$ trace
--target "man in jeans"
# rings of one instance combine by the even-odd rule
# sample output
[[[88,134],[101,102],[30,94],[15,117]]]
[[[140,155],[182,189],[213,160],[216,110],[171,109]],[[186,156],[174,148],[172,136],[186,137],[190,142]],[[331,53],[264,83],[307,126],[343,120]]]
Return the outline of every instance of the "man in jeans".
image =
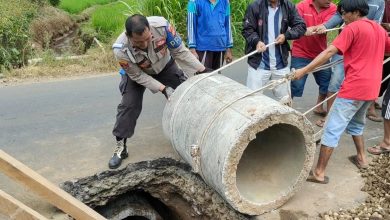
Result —
[[[332,67],[332,73],[330,81],[328,88],[328,97],[329,97],[338,92],[342,83],[344,79],[344,64],[340,63]],[[381,23],[384,12],[384,0],[366,0],[369,7],[368,14],[365,16],[369,19],[374,21],[379,24]],[[342,15],[337,11],[331,19],[322,25],[318,26],[317,33],[323,33],[327,29],[331,29],[343,24]],[[379,121],[382,119],[378,119],[375,110],[368,111],[368,116],[367,116],[370,120]],[[335,62],[343,58],[340,54],[335,54],[331,59],[332,62]],[[329,111],[335,99],[334,97],[327,102],[327,107],[328,111]],[[316,123],[318,126],[322,127],[326,119],[322,119]]]
[[[365,123],[365,114],[371,102],[377,98],[379,92],[382,73],[382,59],[384,55],[384,51],[390,52],[390,41],[385,30],[378,24],[364,17],[368,14],[369,6],[365,0],[343,0],[340,4],[339,11],[347,25],[340,34],[327,49],[314,59],[310,64],[303,68],[295,71],[295,79],[300,79],[306,74],[327,61],[332,56],[337,53],[344,54],[345,78],[338,95],[328,115],[327,121],[325,122],[323,135],[321,139],[321,147],[317,165],[307,180],[313,182],[325,184],[329,182],[329,178],[325,174],[326,167],[334,149],[337,145],[344,130],[351,134],[358,154],[349,158],[358,168],[363,168],[367,167],[367,162],[365,157],[364,148],[363,132]]]
[[[316,35],[316,27],[324,22],[326,22],[336,13],[337,7],[329,0],[305,0],[297,4],[298,13],[302,16],[306,24],[307,28],[305,35],[297,40],[293,41],[292,48],[291,68],[297,69],[305,66],[311,62],[316,56],[326,49],[327,45],[327,39],[326,34]],[[326,69],[312,73],[319,88],[319,93],[317,101],[317,104],[321,102],[327,97],[328,87],[331,75],[331,68]],[[302,96],[307,76],[306,74],[302,79],[291,82],[291,87],[292,97],[302,97]],[[327,111],[323,109],[322,104],[314,110],[314,113],[325,116]]]
[[[298,13],[294,4],[287,0],[256,0],[248,6],[244,18],[242,34],[246,41],[245,52],[247,54],[256,50],[260,53],[253,55],[248,58],[248,69],[247,86],[251,89],[256,90],[266,85],[269,80],[279,80],[291,72],[288,66],[289,46],[287,40],[299,39],[306,31],[306,26],[303,20]],[[289,96],[289,87],[288,83],[284,83],[275,87],[273,92],[277,99],[285,103],[290,103]],[[266,45],[275,42],[276,44],[270,46],[266,49]]]

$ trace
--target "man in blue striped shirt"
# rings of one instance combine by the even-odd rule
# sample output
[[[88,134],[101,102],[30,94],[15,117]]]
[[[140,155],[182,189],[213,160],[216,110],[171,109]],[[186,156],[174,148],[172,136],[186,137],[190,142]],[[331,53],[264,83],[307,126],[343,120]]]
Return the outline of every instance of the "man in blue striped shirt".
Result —
[[[287,0],[256,0],[248,6],[244,19],[242,34],[246,41],[245,53],[247,54],[257,49],[258,53],[253,55],[248,58],[248,69],[247,86],[251,89],[255,90],[263,87],[271,80],[276,80],[284,78],[290,71],[288,64],[289,51],[290,49],[287,40],[292,40],[297,39],[304,35],[306,31],[306,24],[299,14],[294,4]],[[289,87],[289,83],[284,83],[273,88],[273,92],[276,98],[285,104],[290,104]],[[269,43],[270,47],[266,47]]]
[[[219,68],[223,65],[224,56],[227,64],[232,61],[232,54],[231,49],[233,46],[233,41],[231,29],[230,6],[229,0],[189,0],[188,4],[187,27],[188,46],[193,54],[201,61],[204,66],[214,70]]]

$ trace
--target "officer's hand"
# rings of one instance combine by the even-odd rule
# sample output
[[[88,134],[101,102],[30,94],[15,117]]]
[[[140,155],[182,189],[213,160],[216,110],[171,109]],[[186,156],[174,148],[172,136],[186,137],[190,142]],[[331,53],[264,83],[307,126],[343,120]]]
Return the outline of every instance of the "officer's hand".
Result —
[[[194,74],[196,75],[204,73],[209,73],[215,71],[213,69],[206,67],[203,69],[205,70],[199,71],[196,73]]]
[[[266,50],[266,46],[263,42],[259,41],[256,46],[256,50],[260,53],[265,51]]]
[[[173,94],[175,90],[173,88],[166,86],[162,91],[162,92],[166,98],[168,100],[169,100],[171,95]]]
[[[197,53],[195,48],[191,48],[190,51],[198,60],[199,58],[199,57]]]

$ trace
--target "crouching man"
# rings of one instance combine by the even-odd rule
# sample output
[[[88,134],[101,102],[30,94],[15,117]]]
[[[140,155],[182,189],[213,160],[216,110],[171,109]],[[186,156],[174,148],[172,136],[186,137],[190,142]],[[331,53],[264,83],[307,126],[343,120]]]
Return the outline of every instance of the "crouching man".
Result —
[[[205,68],[185,46],[180,37],[176,32],[174,27],[163,17],[146,17],[136,14],[131,16],[126,20],[125,27],[126,31],[119,36],[113,46],[114,54],[122,69],[121,70],[122,79],[119,86],[123,98],[117,108],[116,122],[112,133],[116,139],[116,144],[114,153],[109,162],[109,168],[114,169],[118,168],[124,158],[128,157],[126,142],[134,133],[136,122],[141,112],[143,96],[146,87],[154,93],[161,92],[168,99],[176,87],[186,80],[188,76],[205,71]],[[178,63],[181,69],[175,64]]]

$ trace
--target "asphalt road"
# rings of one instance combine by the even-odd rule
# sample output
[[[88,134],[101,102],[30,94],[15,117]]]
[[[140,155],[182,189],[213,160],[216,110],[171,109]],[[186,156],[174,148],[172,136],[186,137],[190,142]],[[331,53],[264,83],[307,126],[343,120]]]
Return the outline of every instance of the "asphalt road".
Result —
[[[32,84],[0,87],[0,148],[9,154],[13,156],[56,184],[69,179],[90,175],[107,169],[107,163],[112,154],[114,142],[111,132],[115,119],[116,107],[120,100],[118,85],[120,78],[117,73],[103,76],[88,78],[37,83]],[[313,216],[320,212],[330,209],[348,208],[364,200],[365,193],[359,192],[363,182],[355,167],[348,162],[347,157],[355,152],[351,138],[344,134],[339,148],[335,152],[330,162],[328,171],[331,181],[327,186],[310,183],[305,183],[304,189],[299,192],[281,208],[295,212],[303,212]],[[162,110],[166,101],[162,94],[152,94],[147,90],[144,97],[143,111],[139,120],[134,137],[128,143],[130,156],[125,163],[161,157],[169,157],[178,158],[171,148],[168,140],[164,137],[161,126]],[[0,189],[4,190],[52,219],[55,209],[39,201],[26,190],[14,184],[7,178],[0,174]],[[294,108],[302,112],[310,108],[315,102],[317,94],[317,88],[311,75],[305,89],[304,98],[294,99]],[[382,135],[382,123],[369,122],[365,134],[367,145],[376,143]],[[223,71],[223,74],[236,80],[241,83],[245,83],[247,70],[245,62]],[[267,219],[278,219],[278,211],[260,217]],[[308,119],[314,122],[319,117],[309,114]]]

